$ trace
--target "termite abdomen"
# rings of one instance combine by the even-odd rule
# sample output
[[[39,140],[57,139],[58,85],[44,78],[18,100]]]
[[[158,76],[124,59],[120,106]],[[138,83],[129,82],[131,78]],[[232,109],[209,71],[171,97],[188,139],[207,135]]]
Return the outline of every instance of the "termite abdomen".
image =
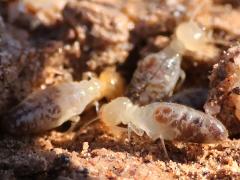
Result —
[[[47,91],[38,91],[30,96],[21,103],[8,112],[4,114],[1,123],[1,127],[3,131],[13,134],[25,134],[38,133],[55,127],[56,120],[61,118],[61,109],[59,105],[55,101],[59,93],[58,89],[54,87],[50,87]]]
[[[228,136],[228,132],[221,122],[215,118],[209,115],[199,111],[193,109],[186,106],[173,103],[161,103],[155,110],[155,120],[163,126],[167,126],[165,128],[169,129],[169,134],[172,130],[172,136],[170,140],[183,141],[199,143],[214,143],[219,141],[226,140]]]

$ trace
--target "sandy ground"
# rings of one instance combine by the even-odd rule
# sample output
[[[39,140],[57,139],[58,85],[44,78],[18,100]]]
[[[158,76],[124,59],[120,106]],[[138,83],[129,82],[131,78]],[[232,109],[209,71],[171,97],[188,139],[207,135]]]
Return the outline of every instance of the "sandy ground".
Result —
[[[136,179],[157,179],[161,178],[170,179],[200,179],[204,178],[211,179],[238,179],[240,176],[240,140],[231,140],[212,145],[166,142],[166,146],[170,159],[165,157],[160,141],[152,142],[146,137],[140,138],[133,135],[130,143],[125,134],[120,138],[115,138],[109,134],[99,121],[84,129],[80,129],[74,132],[65,133],[54,131],[34,137],[26,137],[16,138],[9,136],[1,136],[0,147],[0,179],[90,179],[94,178],[101,179],[121,179],[125,178]]]

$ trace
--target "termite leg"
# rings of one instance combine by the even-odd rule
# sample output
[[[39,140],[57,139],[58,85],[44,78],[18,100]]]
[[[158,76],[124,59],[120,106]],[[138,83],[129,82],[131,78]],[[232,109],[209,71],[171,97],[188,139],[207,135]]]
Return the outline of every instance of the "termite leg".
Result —
[[[181,69],[180,70],[180,77],[178,81],[179,81],[176,86],[175,89],[176,90],[180,89],[180,88],[183,84],[184,82],[186,77],[186,73]],[[169,93],[169,96],[172,96],[173,92],[173,90],[170,95]]]
[[[180,86],[183,84],[183,83],[186,77],[186,75],[185,70],[184,72],[181,68],[180,73],[180,84],[179,82]]]
[[[129,122],[128,124],[128,128],[129,128],[135,132],[138,136],[143,136],[144,132],[143,130],[136,127],[133,123]]]
[[[161,137],[160,136],[161,143],[162,149],[163,147],[164,154],[167,159],[170,159],[165,145],[164,139]]]
[[[100,102],[96,101],[92,104],[94,104],[97,115],[99,111],[99,103]]]
[[[99,118],[98,116],[95,118],[94,118],[86,123],[80,128],[83,129],[84,129],[91,124],[100,119]]]
[[[131,130],[130,123],[128,123],[128,140],[130,143],[131,139]]]

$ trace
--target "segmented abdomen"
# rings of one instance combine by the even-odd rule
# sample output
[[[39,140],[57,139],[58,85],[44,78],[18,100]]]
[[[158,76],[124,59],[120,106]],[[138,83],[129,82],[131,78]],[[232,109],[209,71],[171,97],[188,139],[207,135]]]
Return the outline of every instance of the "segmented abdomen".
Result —
[[[140,105],[144,105],[161,100],[169,95],[173,91],[176,84],[178,80],[180,75],[180,71],[181,57],[176,53],[170,54],[166,54],[167,52],[163,51],[158,53],[152,54],[146,57],[146,58],[139,62],[138,66],[133,76],[127,91],[127,96],[135,103]]]
[[[173,103],[160,103],[155,107],[154,116],[154,120],[158,122],[160,126],[163,126],[164,131],[162,135],[164,139],[173,140],[193,142],[202,143],[212,143],[223,140],[227,139],[228,133],[226,129],[222,123],[215,118],[202,112],[193,109],[186,106]],[[168,135],[171,134],[171,136]]]
[[[26,134],[35,133],[50,129],[54,126],[56,120],[60,118],[62,111],[59,105],[55,101],[58,97],[60,95],[60,91],[56,87],[51,87],[44,91],[41,90],[34,93],[6,114],[1,121],[1,127],[3,130],[12,134]]]
[[[84,80],[80,82],[68,82],[49,87],[43,90],[39,90],[35,92],[28,97],[21,103],[13,109],[6,114],[4,116],[0,124],[4,131],[14,134],[28,134],[37,133],[52,129],[57,127],[67,121],[72,117],[81,114],[87,105],[98,98],[101,93],[101,86],[100,82],[96,79],[92,79],[88,81]]]

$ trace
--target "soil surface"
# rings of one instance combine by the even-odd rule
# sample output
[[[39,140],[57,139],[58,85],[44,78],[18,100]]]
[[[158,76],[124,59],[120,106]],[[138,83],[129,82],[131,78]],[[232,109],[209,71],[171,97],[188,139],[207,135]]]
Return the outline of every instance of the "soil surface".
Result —
[[[0,169],[1,179],[89,179],[93,178],[102,179],[130,178],[139,179],[200,179],[204,178],[211,179],[238,179],[240,175],[240,141],[235,139],[212,145],[166,142],[166,146],[170,159],[165,157],[160,141],[152,142],[146,137],[140,138],[133,135],[130,143],[126,137],[118,138],[112,138],[102,126],[100,122],[88,126],[88,128],[72,133],[62,133],[54,131],[41,136],[16,138],[8,136],[2,136],[0,144]]]

